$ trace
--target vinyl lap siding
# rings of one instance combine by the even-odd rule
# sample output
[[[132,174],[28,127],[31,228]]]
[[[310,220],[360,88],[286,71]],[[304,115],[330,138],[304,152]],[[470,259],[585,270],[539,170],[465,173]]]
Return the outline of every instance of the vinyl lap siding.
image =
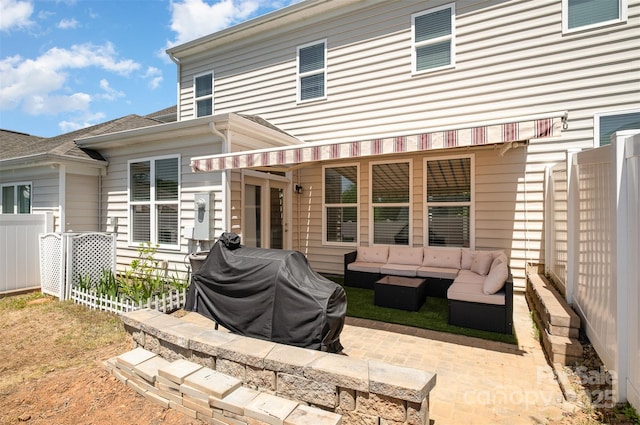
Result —
[[[628,0],[628,22],[562,35],[561,0],[485,2],[456,1],[456,68],[415,75],[411,73],[411,15],[449,2],[407,1],[363,4],[362,9],[321,20],[313,18],[287,32],[287,36],[265,33],[259,38],[183,61],[180,98],[182,119],[190,119],[193,75],[211,68],[215,73],[215,113],[238,112],[259,115],[306,142],[359,140],[414,133],[472,122],[567,110],[569,114],[567,129],[560,138],[532,140],[526,148],[518,147],[500,158],[494,150],[480,151],[476,157],[476,247],[508,249],[517,286],[522,284],[526,264],[544,261],[543,190],[545,166],[564,160],[566,149],[583,149],[593,147],[593,115],[597,113],[640,108],[640,64],[637,59],[637,35],[640,28],[640,0]],[[327,100],[296,104],[296,46],[322,39],[327,39]],[[294,239],[320,271],[341,271],[341,252],[348,250],[321,245],[321,198],[311,198],[303,192],[299,234]],[[418,176],[419,156],[414,157],[413,244],[423,244],[421,202],[415,197],[423,191]],[[315,194],[322,187],[320,166],[310,166],[298,171],[303,186],[313,185]],[[367,217],[361,210],[360,244],[369,245]],[[361,180],[360,203],[367,212],[368,178]],[[363,177],[369,170],[364,160],[359,171]]]

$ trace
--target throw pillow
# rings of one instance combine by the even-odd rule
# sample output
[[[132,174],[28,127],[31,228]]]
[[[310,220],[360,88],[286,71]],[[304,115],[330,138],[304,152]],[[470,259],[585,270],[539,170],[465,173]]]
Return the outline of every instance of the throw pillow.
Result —
[[[468,270],[470,270],[472,262],[473,262],[474,251],[467,249],[462,249],[461,252],[461,269]]]
[[[493,258],[492,254],[488,252],[476,251],[473,256],[473,260],[471,264],[470,270],[473,272],[483,276],[486,276],[489,272]]]
[[[508,268],[506,262],[498,262],[500,263],[492,267],[483,284],[483,293],[487,295],[495,294],[497,292],[504,286],[504,284],[508,277]]]

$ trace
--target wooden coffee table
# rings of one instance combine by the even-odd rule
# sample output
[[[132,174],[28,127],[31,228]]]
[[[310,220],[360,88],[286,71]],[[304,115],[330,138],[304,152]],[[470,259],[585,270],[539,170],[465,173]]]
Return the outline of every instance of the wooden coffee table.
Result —
[[[374,305],[379,306],[400,309],[410,311],[418,311],[426,300],[426,280],[423,278],[419,278],[395,276],[385,276],[374,283]]]

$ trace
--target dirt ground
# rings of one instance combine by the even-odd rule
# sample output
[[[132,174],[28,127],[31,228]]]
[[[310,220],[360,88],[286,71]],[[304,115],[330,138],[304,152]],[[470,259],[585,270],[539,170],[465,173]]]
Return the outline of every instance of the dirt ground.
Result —
[[[196,425],[204,423],[171,409],[164,409],[141,396],[105,371],[101,362],[132,349],[130,336],[124,331],[122,323],[116,315],[94,311],[69,302],[61,302],[36,292],[23,295],[0,298],[0,425],[16,424],[37,425],[47,424],[64,425],[84,424],[89,425],[136,424]],[[600,424],[625,425],[640,425],[640,419],[634,409],[611,406],[595,408],[586,404],[585,408],[548,425]],[[581,370],[600,370],[601,362],[587,341],[582,341],[586,348],[584,362],[566,370],[580,394],[586,395],[610,388],[610,384],[598,382],[591,386],[580,374]]]
[[[171,409],[165,409],[147,400],[106,372],[102,365],[102,361],[125,352],[131,348],[131,343],[119,320],[112,314],[91,312],[83,307],[57,301],[35,294],[0,299],[0,393],[0,424],[24,424],[29,425],[52,424],[69,425],[84,424],[89,425],[138,424],[196,425],[204,423]]]

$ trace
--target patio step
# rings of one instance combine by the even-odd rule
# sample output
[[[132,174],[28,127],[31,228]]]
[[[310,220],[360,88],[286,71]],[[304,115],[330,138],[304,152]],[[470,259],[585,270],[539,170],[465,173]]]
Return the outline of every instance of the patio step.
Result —
[[[557,363],[568,365],[581,358],[583,354],[583,348],[578,339],[580,327],[580,318],[544,275],[538,273],[537,268],[530,268],[527,274],[526,298],[533,315],[534,320],[540,331],[540,336],[543,348],[551,363]]]

